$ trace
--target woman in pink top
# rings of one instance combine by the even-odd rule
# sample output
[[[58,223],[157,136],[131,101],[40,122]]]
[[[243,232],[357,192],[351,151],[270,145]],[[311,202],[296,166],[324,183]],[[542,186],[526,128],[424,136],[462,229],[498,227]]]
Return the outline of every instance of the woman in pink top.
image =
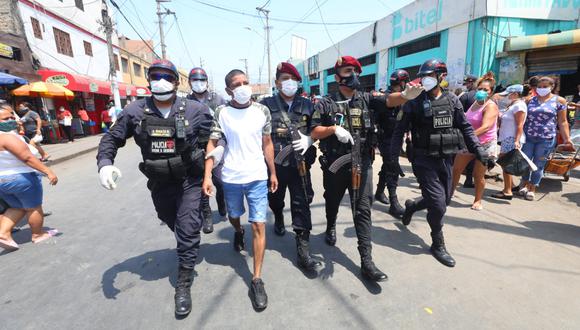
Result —
[[[466,113],[466,117],[473,127],[475,133],[486,152],[489,158],[496,158],[497,140],[497,122],[499,114],[498,106],[490,98],[495,84],[495,80],[492,72],[488,72],[476,82],[477,92],[475,96],[476,102],[474,102]],[[482,210],[482,199],[485,186],[485,177],[486,167],[480,162],[475,162],[473,174],[475,183],[475,199],[470,209],[477,210]],[[456,156],[453,169],[453,189],[457,186],[461,175],[467,165],[471,160],[475,159],[475,155],[462,150]]]

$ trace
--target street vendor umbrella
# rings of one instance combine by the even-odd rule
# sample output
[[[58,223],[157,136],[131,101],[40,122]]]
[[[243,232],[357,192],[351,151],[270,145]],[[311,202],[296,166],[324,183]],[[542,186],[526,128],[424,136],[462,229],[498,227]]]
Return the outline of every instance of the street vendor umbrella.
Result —
[[[60,85],[56,84],[41,82],[35,82],[30,84],[24,85],[12,91],[12,94],[16,96],[44,97],[50,98],[57,97],[64,97],[68,99],[74,99],[74,93],[68,89]]]
[[[0,72],[0,86],[22,85],[24,85],[28,83],[29,82],[25,79],[15,76],[6,73]]]

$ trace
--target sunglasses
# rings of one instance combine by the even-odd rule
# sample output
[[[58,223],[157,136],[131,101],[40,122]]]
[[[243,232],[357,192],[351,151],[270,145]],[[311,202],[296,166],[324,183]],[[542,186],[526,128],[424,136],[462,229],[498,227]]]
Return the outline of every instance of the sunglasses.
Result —
[[[150,73],[149,76],[149,80],[152,81],[162,80],[163,79],[167,81],[172,83],[176,81],[178,79],[173,74],[163,73]]]

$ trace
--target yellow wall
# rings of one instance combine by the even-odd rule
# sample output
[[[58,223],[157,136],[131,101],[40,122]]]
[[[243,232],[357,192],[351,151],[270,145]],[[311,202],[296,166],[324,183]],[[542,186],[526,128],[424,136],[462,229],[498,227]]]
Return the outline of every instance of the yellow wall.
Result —
[[[150,64],[149,62],[142,59],[123,50],[121,52],[121,70],[123,77],[123,82],[129,84],[142,87],[146,87],[149,85],[147,80],[146,75],[145,69],[149,68]],[[124,63],[128,63],[126,68]],[[134,67],[138,64],[138,68]],[[134,70],[139,68],[139,71]],[[124,61],[126,58],[126,62]]]

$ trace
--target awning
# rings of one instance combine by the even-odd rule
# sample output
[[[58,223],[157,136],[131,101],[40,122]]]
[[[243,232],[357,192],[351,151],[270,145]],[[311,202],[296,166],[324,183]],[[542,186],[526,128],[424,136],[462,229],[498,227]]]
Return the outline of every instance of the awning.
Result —
[[[38,71],[43,81],[61,85],[73,91],[99,94],[104,95],[112,95],[111,84],[110,82],[100,80],[87,76],[75,74],[71,74],[67,72],[43,69]],[[121,97],[134,96],[144,96],[151,95],[150,91],[144,87],[140,87],[123,83],[119,83],[119,92]]]
[[[28,82],[27,80],[16,76],[11,75],[6,73],[0,72],[0,86],[4,86],[6,85],[11,86],[15,86],[27,84]]]
[[[580,44],[580,28],[575,30],[569,30],[558,33],[537,35],[517,37],[507,39],[504,44],[504,51],[507,52],[535,49],[550,47],[576,44]]]

